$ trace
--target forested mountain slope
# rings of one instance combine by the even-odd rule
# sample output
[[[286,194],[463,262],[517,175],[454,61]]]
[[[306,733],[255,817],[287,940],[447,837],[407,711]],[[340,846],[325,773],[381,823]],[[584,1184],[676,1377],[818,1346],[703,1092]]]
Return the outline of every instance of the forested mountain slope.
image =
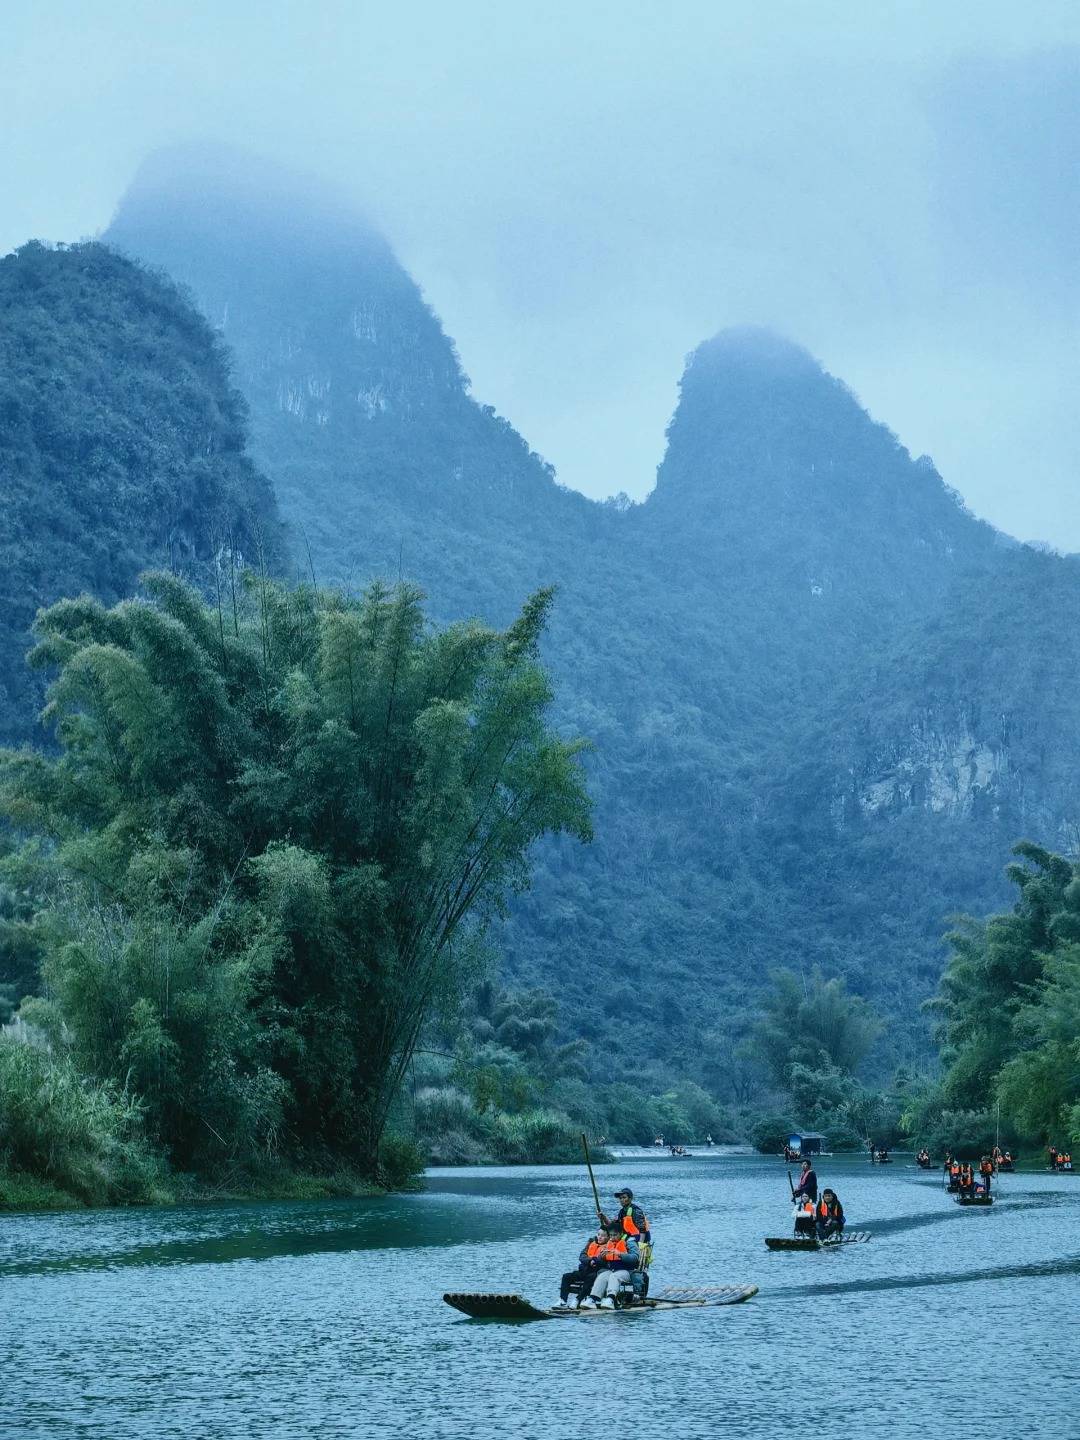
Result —
[[[0,261],[0,633],[0,743],[15,743],[31,734],[42,686],[23,661],[37,608],[85,590],[111,603],[129,592],[140,570],[156,564],[197,573],[217,547],[230,545],[252,558],[260,542],[273,558],[282,545],[276,506],[269,486],[244,453],[245,404],[232,386],[223,349],[210,326],[175,286],[97,243],[51,249],[33,242]]]
[[[427,586],[437,615],[477,613],[501,623],[536,584],[561,585],[546,652],[559,688],[559,722],[592,737],[597,843],[586,853],[549,844],[504,933],[508,974],[555,991],[569,1029],[594,1040],[598,1074],[634,1066],[716,1077],[769,967],[821,965],[890,1009],[894,1058],[920,1043],[916,1004],[935,984],[946,915],[1000,905],[1006,891],[994,881],[1019,830],[1054,842],[1080,808],[1080,788],[1053,751],[1073,727],[1077,688],[1073,640],[1062,633],[1078,603],[1075,565],[1018,548],[967,513],[927,460],[917,461],[803,350],[756,331],[731,332],[705,344],[689,360],[655,493],[641,506],[598,505],[565,491],[509,425],[471,398],[451,343],[381,238],[287,176],[253,171],[238,185],[236,168],[191,151],[160,157],[136,181],[107,238],[185,281],[238,357],[236,376],[251,405],[254,449],[319,577],[348,579],[401,570]]]

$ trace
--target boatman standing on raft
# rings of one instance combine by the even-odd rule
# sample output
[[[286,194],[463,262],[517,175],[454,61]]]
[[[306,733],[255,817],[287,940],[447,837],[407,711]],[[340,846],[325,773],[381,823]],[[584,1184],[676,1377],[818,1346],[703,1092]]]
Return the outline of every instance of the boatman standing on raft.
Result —
[[[818,1196],[818,1190],[817,1177],[809,1158],[805,1158],[798,1179],[798,1185],[794,1188],[792,1198],[797,1201],[802,1197],[816,1203]]]
[[[621,1229],[624,1234],[640,1243],[651,1244],[651,1233],[648,1220],[640,1206],[634,1203],[632,1190],[624,1187],[615,1193],[615,1197],[619,1202],[620,1207],[615,1217],[611,1220],[598,1210],[598,1216],[602,1225],[609,1229]]]

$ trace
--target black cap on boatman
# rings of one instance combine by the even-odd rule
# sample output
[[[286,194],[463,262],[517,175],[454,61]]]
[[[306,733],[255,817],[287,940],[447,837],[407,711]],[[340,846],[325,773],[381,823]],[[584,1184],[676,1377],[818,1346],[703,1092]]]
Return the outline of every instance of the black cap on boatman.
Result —
[[[614,1198],[621,1199],[625,1198],[631,1200],[633,1199],[633,1191],[627,1187],[614,1192]]]

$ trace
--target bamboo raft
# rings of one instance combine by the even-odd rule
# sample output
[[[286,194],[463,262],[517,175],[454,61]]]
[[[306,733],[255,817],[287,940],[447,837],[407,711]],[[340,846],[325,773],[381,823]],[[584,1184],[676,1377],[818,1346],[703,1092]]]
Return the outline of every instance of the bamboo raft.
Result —
[[[972,1195],[967,1195],[959,1193],[954,1196],[955,1203],[962,1206],[991,1206],[994,1202],[994,1198],[992,1194]]]
[[[855,1231],[843,1234],[839,1237],[826,1240],[819,1240],[815,1237],[800,1236],[796,1237],[765,1237],[765,1243],[768,1249],[775,1251],[814,1251],[835,1249],[845,1245],[870,1242],[871,1232]]]
[[[663,1310],[710,1307],[742,1303],[758,1293],[757,1285],[710,1287],[669,1287],[641,1303],[611,1309],[585,1308],[550,1309],[534,1306],[528,1299],[517,1294],[506,1294],[446,1292],[442,1298],[448,1305],[473,1319],[524,1320],[543,1320],[555,1318],[590,1319],[595,1316],[616,1315],[632,1316]]]

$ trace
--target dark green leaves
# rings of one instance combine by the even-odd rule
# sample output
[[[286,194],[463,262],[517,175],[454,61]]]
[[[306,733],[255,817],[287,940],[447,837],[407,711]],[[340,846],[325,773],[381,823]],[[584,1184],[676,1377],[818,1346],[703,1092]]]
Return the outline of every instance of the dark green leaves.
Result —
[[[539,594],[507,636],[470,623],[433,632],[414,588],[374,586],[359,598],[283,586],[249,573],[237,587],[223,574],[212,606],[173,575],[147,576],[146,596],[113,609],[64,601],[39,619],[39,661],[58,666],[47,711],[63,746],[55,761],[9,754],[0,765],[0,799],[15,824],[49,839],[57,939],[45,958],[46,980],[78,1061],[100,1079],[134,1083],[143,1098],[152,1132],[184,1166],[253,1161],[281,1148],[297,1156],[344,1156],[372,1169],[386,1116],[433,995],[453,990],[455,958],[469,955],[468,934],[528,880],[528,846],[546,831],[589,836],[589,812],[575,743],[559,740],[546,725],[551,690],[535,654],[551,595]]]

